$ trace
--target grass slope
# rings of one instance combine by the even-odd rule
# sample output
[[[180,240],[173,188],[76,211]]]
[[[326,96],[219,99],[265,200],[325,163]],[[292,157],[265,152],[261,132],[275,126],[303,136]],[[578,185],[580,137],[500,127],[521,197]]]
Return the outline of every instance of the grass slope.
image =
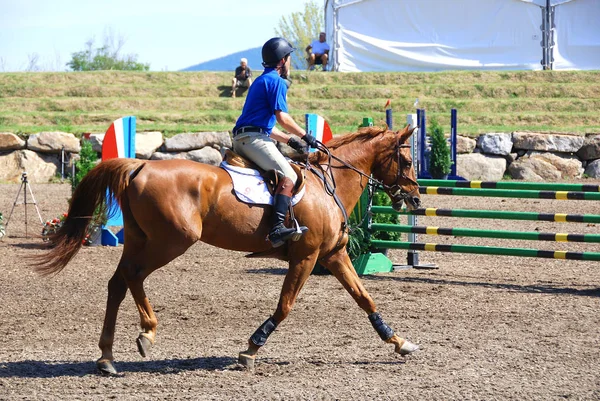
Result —
[[[459,134],[474,135],[486,132],[511,132],[517,130],[575,133],[600,132],[600,71],[545,71],[402,73],[330,73],[294,71],[294,83],[288,95],[292,115],[301,123],[307,112],[318,113],[327,119],[335,133],[354,131],[364,117],[372,117],[379,126],[385,122],[383,108],[388,98],[392,100],[397,126],[401,125],[405,115],[414,111],[414,100],[419,98],[419,107],[426,108],[429,118],[436,117],[448,133],[450,108],[458,108]],[[29,73],[0,73],[0,132],[30,133],[59,130],[79,134],[86,132],[104,132],[113,120],[128,115],[136,115],[138,131],[162,131],[168,136],[182,132],[231,129],[240,113],[245,97],[229,98],[231,72],[129,72],[105,71],[101,72]]]

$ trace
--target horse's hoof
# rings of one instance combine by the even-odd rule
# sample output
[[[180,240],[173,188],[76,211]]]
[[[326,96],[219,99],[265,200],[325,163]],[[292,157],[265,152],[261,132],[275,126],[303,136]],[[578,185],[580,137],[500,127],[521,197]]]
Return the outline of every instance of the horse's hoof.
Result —
[[[404,342],[400,348],[398,352],[400,355],[404,356],[412,353],[418,350],[419,350],[419,346],[406,340],[404,340]]]
[[[239,355],[238,362],[248,370],[252,371],[254,370],[255,362],[256,357],[252,355],[246,354],[240,351]]]
[[[145,336],[141,334],[140,334],[137,339],[136,341],[138,349],[139,352],[142,357],[146,357],[152,345],[151,341]]]
[[[96,363],[98,371],[104,375],[116,375],[117,371],[111,361],[107,359],[99,359]]]

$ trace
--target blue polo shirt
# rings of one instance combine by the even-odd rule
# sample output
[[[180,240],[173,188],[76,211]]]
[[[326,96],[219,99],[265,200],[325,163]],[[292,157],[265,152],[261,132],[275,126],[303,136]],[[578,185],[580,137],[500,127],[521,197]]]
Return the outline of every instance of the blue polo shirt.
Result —
[[[287,96],[287,86],[285,82],[274,68],[266,68],[262,74],[250,86],[242,112],[236,123],[235,128],[246,126],[255,126],[263,128],[269,136],[276,123],[275,111],[279,110],[288,113],[286,94]]]

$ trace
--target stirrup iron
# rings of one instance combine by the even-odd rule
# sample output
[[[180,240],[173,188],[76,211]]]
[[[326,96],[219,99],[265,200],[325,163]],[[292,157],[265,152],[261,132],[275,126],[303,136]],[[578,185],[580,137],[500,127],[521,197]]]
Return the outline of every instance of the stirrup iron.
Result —
[[[293,222],[294,220],[294,225],[295,231],[291,237],[291,240],[295,242],[299,240],[301,240],[300,239],[304,233],[308,231],[308,228],[304,226],[300,226],[297,220],[294,217]]]

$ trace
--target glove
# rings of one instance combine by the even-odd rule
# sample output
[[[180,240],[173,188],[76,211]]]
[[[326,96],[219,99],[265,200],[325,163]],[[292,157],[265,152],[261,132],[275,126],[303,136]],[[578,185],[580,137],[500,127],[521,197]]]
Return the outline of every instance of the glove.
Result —
[[[311,134],[307,134],[301,138],[309,145],[313,148],[317,148],[318,144],[317,139],[313,136]]]
[[[302,141],[297,137],[292,135],[288,141],[287,145],[291,147],[298,152],[302,154],[306,153],[306,147]]]

